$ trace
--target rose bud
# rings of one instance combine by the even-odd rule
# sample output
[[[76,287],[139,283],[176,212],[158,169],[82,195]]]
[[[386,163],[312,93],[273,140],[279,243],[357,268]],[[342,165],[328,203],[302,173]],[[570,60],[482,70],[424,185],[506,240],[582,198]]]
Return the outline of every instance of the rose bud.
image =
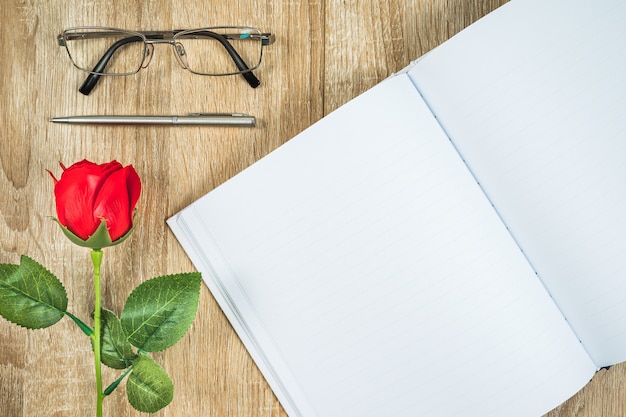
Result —
[[[50,173],[54,181],[54,191],[56,202],[57,222],[62,226],[62,230],[71,241],[81,246],[97,249],[118,244],[128,237],[134,226],[135,207],[141,193],[141,180],[132,165],[124,167],[116,160],[99,165],[83,159],[67,168],[61,163],[62,175],[58,180]]]

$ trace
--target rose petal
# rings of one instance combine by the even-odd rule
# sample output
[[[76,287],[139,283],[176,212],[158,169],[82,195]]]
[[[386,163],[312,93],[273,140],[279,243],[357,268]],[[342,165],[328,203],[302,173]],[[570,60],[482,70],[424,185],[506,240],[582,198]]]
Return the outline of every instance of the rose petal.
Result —
[[[98,165],[87,160],[83,160],[74,164],[63,171],[60,179],[56,182],[54,191],[56,199],[57,214],[59,222],[79,237],[86,239],[95,232],[100,222],[98,218],[93,216],[93,209],[97,195],[109,176],[113,173],[122,169],[122,165],[115,161],[106,164]]]
[[[139,176],[131,164],[124,169],[128,169],[127,184],[130,206],[131,216],[135,209],[141,193],[141,181]]]
[[[109,232],[112,241],[115,241],[127,233],[132,227],[132,214],[140,193],[141,186],[139,178],[137,174],[132,166],[128,166],[112,173],[106,180],[102,186],[97,196],[94,205],[93,213],[96,218],[105,219]]]

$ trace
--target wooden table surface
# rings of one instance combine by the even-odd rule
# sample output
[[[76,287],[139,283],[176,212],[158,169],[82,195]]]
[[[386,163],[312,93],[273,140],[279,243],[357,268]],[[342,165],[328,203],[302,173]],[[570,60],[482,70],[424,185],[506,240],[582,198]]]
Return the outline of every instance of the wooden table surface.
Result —
[[[126,243],[105,250],[103,273],[103,305],[119,313],[130,290],[152,276],[194,270],[164,220],[282,144],[342,104],[394,73],[493,9],[506,0],[275,0],[187,1],[146,0],[124,1],[108,0],[2,0],[0,7],[0,112],[2,119],[0,150],[0,263],[19,263],[19,254],[27,254],[42,263],[62,280],[68,292],[70,312],[87,318],[93,308],[91,268],[88,251],[69,243],[49,216],[54,216],[53,183],[46,169],[60,176],[59,160],[68,165],[85,158],[101,163],[114,159],[134,166],[143,180],[139,225]],[[228,24],[253,26],[276,34],[276,42],[265,50],[264,61],[257,73],[262,86],[252,90],[240,77],[201,77],[180,69],[168,45],[157,45],[151,64],[135,76],[104,78],[88,97],[77,92],[85,74],[72,67],[65,51],[56,44],[56,36],[66,27],[88,25],[112,26],[138,30],[188,28]],[[175,384],[175,399],[158,416],[286,416],[281,407],[205,286],[203,285],[197,317],[188,334],[173,348],[153,356],[169,373]],[[45,330],[29,331],[0,320],[0,415],[5,417],[40,416],[94,416],[94,380],[89,342],[67,318]],[[244,112],[257,116],[257,128],[67,126],[49,123],[49,117],[76,114],[183,114],[192,112]],[[617,366],[599,373],[586,388],[548,416],[626,416],[625,366]],[[129,407],[122,389],[105,399],[106,417],[141,415]],[[105,371],[105,380],[115,374]]]

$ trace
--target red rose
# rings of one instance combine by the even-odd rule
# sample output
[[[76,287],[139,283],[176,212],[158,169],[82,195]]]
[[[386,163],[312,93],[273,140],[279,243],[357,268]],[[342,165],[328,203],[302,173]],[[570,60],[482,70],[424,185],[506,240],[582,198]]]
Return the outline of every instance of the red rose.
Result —
[[[141,181],[135,170],[131,165],[124,167],[117,161],[113,161],[100,165],[84,160],[74,164],[67,168],[61,164],[63,171],[59,181],[50,173],[55,182],[54,191],[56,202],[57,221],[62,225],[64,231],[72,241],[80,245],[95,248],[100,248],[119,243],[127,236],[133,227],[133,218],[135,207],[141,192]]]

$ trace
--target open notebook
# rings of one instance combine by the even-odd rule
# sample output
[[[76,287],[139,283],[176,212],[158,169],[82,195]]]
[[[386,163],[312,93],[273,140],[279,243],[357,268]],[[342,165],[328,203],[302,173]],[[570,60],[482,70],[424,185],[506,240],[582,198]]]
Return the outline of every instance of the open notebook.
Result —
[[[584,387],[599,368],[626,360],[626,22],[626,3],[622,0],[512,0],[394,76],[357,97],[167,221],[290,416],[346,417],[415,416],[540,416]]]

